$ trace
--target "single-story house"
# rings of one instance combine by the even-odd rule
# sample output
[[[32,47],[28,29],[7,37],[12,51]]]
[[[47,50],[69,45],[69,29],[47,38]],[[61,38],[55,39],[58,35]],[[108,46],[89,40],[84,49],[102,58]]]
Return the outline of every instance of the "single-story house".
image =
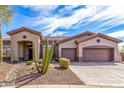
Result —
[[[96,61],[100,62],[111,61],[121,61],[121,56],[118,50],[118,43],[122,42],[122,41],[116,38],[111,37],[107,35],[100,33],[96,33],[87,31],[70,37],[59,36],[53,37],[47,37],[49,41],[49,43],[54,42],[54,56],[55,58],[64,57],[68,58],[72,61]],[[11,37],[3,39],[4,49],[4,59],[11,59],[11,61],[28,60],[32,60],[33,58],[33,53],[35,53],[35,57],[38,59],[42,58],[43,54],[43,46],[45,41],[45,37],[41,34],[43,33],[30,29],[30,28],[23,27],[12,31],[9,31],[7,34]]]

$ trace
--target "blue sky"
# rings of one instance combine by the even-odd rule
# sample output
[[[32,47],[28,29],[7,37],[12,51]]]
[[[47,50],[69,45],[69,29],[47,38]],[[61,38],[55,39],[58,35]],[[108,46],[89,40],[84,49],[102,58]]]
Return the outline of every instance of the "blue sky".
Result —
[[[16,14],[14,14],[13,18],[9,26],[5,26],[4,24],[3,31],[3,37],[7,37],[7,36],[6,32],[13,30],[17,28],[24,27],[28,27],[41,32],[45,35],[54,32],[53,36],[70,36],[86,31],[90,31],[98,33],[99,32],[107,34],[111,36],[116,37],[120,39],[124,40],[124,6],[113,6],[115,5],[108,6],[96,5],[92,6],[88,5],[72,5],[74,6],[66,5],[52,5],[46,6],[48,5],[34,6],[30,6],[24,5],[26,6],[11,6],[11,7],[15,12],[16,10]]]

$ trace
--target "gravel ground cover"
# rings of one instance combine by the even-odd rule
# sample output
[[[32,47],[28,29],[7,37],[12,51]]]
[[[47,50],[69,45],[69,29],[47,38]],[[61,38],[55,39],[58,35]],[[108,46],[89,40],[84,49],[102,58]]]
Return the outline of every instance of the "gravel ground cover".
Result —
[[[16,73],[17,76],[15,77],[17,77],[15,83],[17,87],[20,87],[24,85],[40,85],[53,84],[57,84],[66,85],[64,84],[73,85],[85,85],[70,69],[65,69],[67,70],[59,68],[59,65],[58,64],[54,64],[55,67],[48,70],[48,72],[44,75],[43,75],[39,73],[38,74],[36,70],[32,70],[32,65],[26,65],[26,63],[22,63],[21,65],[20,63]]]
[[[5,62],[0,62],[0,81],[5,81],[6,80],[6,76],[9,72],[14,66],[16,64],[12,64]]]

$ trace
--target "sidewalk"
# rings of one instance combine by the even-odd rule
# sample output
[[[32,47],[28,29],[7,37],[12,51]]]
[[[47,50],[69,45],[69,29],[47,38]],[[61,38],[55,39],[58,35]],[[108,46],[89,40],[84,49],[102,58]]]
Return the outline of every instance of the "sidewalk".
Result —
[[[95,85],[97,86],[93,85],[26,85],[19,88],[124,88],[124,87],[116,86],[107,86],[97,85],[99,86]]]
[[[21,88],[83,88],[85,86],[83,85],[27,85],[20,87]]]
[[[116,86],[109,86],[105,85],[107,86],[97,85],[25,85],[21,87],[18,88],[124,88],[124,87]],[[5,87],[0,87],[1,88],[17,88],[17,86],[7,86]]]
[[[26,85],[22,86],[17,88],[82,88],[87,87],[84,85]],[[4,87],[0,87],[1,88],[16,88],[18,87],[16,86],[8,86]]]

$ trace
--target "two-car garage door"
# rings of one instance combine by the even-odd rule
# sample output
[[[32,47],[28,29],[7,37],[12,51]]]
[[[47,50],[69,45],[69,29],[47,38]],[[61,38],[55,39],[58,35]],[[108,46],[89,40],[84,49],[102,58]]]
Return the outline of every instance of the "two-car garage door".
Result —
[[[114,49],[112,48],[83,48],[82,55],[83,55],[82,59],[84,59],[81,61],[85,61],[94,62],[92,61],[97,62],[104,62],[113,61],[114,59]],[[61,54],[63,55],[60,57],[64,57],[70,59],[72,61],[76,61],[76,56],[77,58],[76,53],[76,48],[62,48]]]
[[[84,48],[83,51],[83,61],[96,61],[94,62],[99,61],[97,62],[102,61],[113,61],[114,57],[114,51],[113,53],[114,50],[110,48]]]

